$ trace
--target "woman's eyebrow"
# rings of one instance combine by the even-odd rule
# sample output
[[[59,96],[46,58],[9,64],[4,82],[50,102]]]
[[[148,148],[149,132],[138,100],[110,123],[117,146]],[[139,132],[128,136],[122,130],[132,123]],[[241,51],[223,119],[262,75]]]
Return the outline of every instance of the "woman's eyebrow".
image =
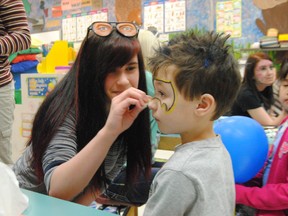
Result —
[[[137,64],[138,66],[138,61],[132,61],[134,62],[129,62],[128,65],[132,65]]]

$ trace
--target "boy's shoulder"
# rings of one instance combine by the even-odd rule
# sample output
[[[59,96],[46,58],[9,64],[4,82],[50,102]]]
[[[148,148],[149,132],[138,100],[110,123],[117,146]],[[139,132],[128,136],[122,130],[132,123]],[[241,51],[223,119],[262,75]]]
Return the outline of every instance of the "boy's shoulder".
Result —
[[[222,142],[220,137],[216,137],[184,144],[177,146],[174,153],[166,163],[163,168],[168,170],[175,171],[185,172],[192,173],[192,169],[194,173],[201,172],[207,168],[209,169],[211,160],[214,164],[214,161],[223,160],[229,156]]]

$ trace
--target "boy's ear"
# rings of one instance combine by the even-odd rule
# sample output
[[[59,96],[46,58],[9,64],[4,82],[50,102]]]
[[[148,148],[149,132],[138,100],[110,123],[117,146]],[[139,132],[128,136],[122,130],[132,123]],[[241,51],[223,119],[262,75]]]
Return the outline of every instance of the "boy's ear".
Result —
[[[198,116],[203,116],[212,113],[214,113],[215,109],[215,101],[214,97],[210,94],[203,94],[198,100],[198,105],[195,110]]]

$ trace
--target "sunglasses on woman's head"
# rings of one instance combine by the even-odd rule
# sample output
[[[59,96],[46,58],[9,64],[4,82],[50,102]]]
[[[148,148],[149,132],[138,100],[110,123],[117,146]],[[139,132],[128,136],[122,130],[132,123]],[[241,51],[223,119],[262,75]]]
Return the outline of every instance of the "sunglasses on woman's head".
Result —
[[[87,36],[90,30],[91,30],[97,35],[101,37],[105,37],[110,35],[115,28],[117,31],[117,32],[126,37],[133,37],[138,35],[138,28],[134,23],[128,22],[93,22],[88,28],[87,32]]]

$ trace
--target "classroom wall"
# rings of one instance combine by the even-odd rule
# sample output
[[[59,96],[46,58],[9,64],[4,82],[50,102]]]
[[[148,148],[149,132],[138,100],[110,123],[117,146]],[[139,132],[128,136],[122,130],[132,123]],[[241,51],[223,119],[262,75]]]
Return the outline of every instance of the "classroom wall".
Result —
[[[210,30],[214,30],[216,25],[215,15],[216,13],[215,9],[216,3],[223,0],[186,0],[186,21],[186,28],[192,28],[197,26],[199,28],[204,28]],[[255,20],[258,18],[262,18],[261,10],[254,5],[252,0],[242,0],[242,37],[233,39],[236,45],[244,47],[254,42],[259,41],[259,38],[263,35],[256,25]],[[39,9],[41,4],[39,0],[22,0],[30,8],[28,16],[33,19],[34,18],[38,20],[42,19],[47,26],[41,31],[48,31],[55,30],[59,29],[60,21],[61,18],[52,18],[52,7],[62,2],[59,0],[45,0],[45,9]],[[115,5],[115,0],[103,0],[102,2],[103,8],[108,8],[108,21],[116,21],[114,5]],[[77,12],[86,12],[92,9],[86,7]],[[67,15],[67,12],[63,12],[63,15]],[[144,0],[141,1],[144,3]]]
[[[186,28],[192,28],[197,26],[199,29],[204,28],[208,30],[215,30],[216,22],[215,18],[216,10],[215,12],[216,3],[224,1],[226,0],[186,0]],[[233,39],[237,47],[238,46],[242,46],[246,47],[249,44],[259,41],[259,38],[263,36],[263,34],[256,25],[255,21],[258,17],[262,19],[262,15],[261,10],[254,5],[252,0],[242,0],[242,37]],[[109,20],[116,21],[114,10],[114,6],[115,0],[103,0],[103,6],[108,8],[108,11],[113,11],[113,13],[109,13]],[[142,0],[142,4],[143,2],[146,0]]]
[[[216,23],[215,15],[216,13],[215,8],[217,2],[221,2],[224,0],[187,0],[186,6],[187,8],[187,27],[193,27],[197,26],[202,27],[206,29],[213,30],[215,29]],[[254,42],[259,41],[259,38],[263,36],[262,32],[258,28],[255,23],[256,18],[262,18],[261,10],[255,7],[252,0],[242,0],[242,38],[234,38],[235,44],[245,46],[250,43],[250,44]]]

